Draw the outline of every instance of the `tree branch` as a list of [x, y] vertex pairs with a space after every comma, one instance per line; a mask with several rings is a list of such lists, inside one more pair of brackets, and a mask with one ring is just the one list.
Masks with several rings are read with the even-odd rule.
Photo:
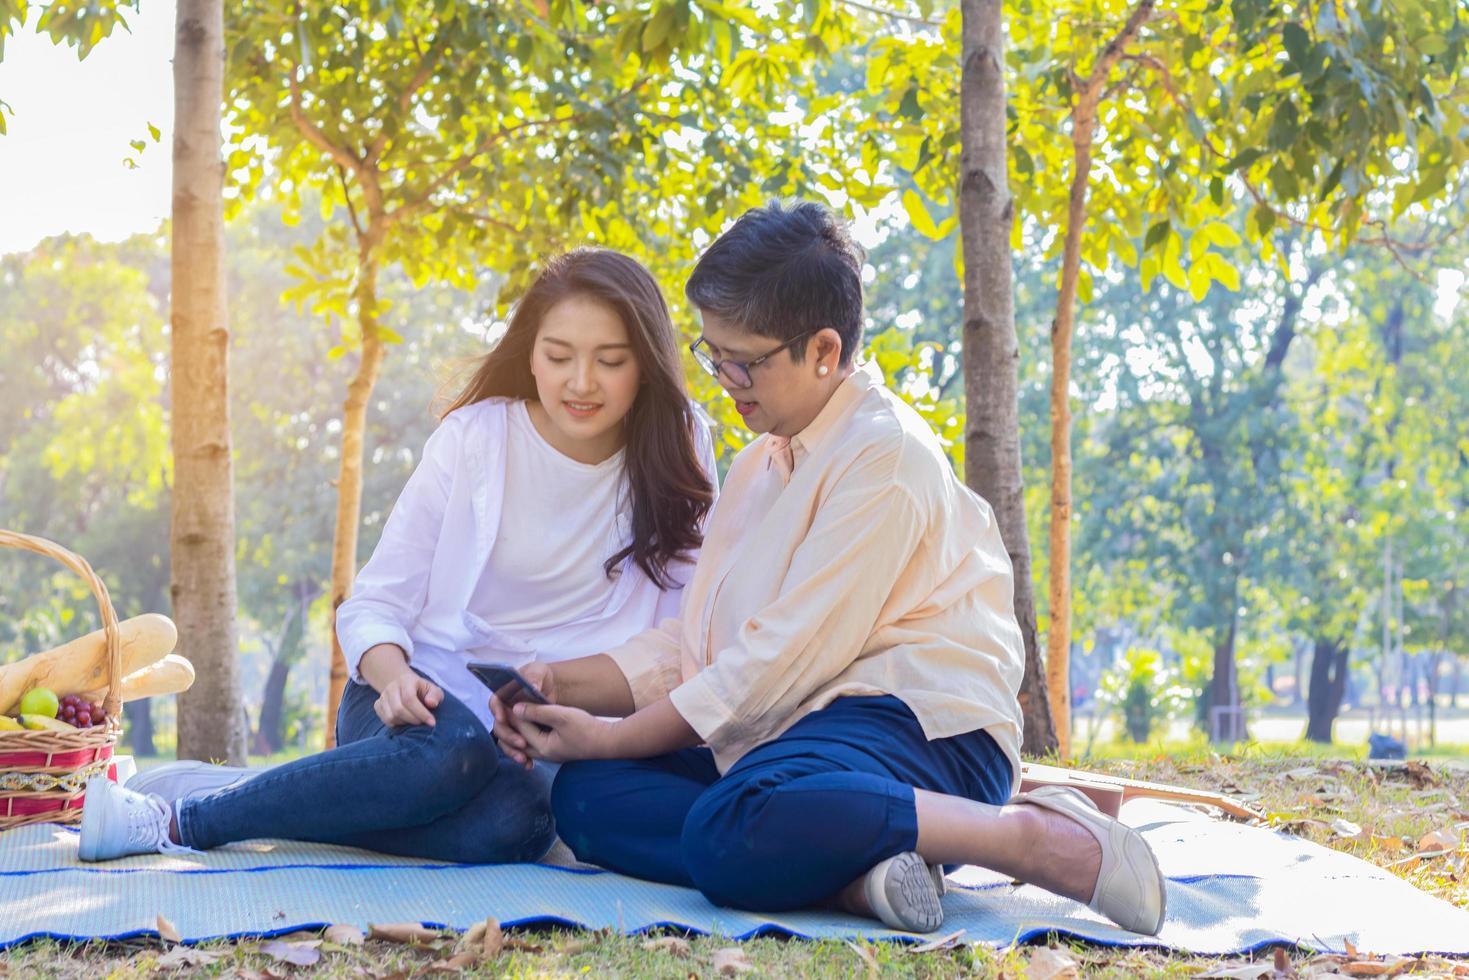
[[842, 5], [892, 19], [921, 26], [926, 29], [937, 30], [941, 29], [943, 23], [934, 21], [918, 16], [891, 10], [864, 3], [859, 0], [838, 0]]
[[[422, 55], [418, 68], [398, 96], [397, 100], [399, 116], [406, 114], [410, 107], [413, 97], [432, 75], [445, 48], [445, 42], [441, 34], [435, 37], [426, 53]], [[364, 163], [369, 166], [374, 166], [380, 159], [388, 138], [386, 125], [369, 145], [364, 155]]]
[[351, 222], [359, 239], [363, 237], [363, 229], [351, 198], [350, 188], [347, 183], [345, 170], [339, 163], [336, 168]]
[[308, 142], [316, 146], [331, 157], [337, 164], [351, 171], [360, 178], [362, 174], [363, 163], [346, 148], [333, 143], [319, 127], [307, 116], [301, 103], [300, 92], [300, 83], [297, 76], [298, 66], [291, 66], [288, 75], [289, 83], [289, 109], [290, 115], [298, 130]]
[[[495, 147], [528, 131], [552, 125], [567, 125], [583, 121], [593, 114], [593, 109], [559, 118], [549, 117], [522, 121], [489, 134], [472, 149], [454, 161], [418, 195], [400, 205], [387, 215], [389, 221], [394, 222], [407, 218], [430, 203], [434, 195], [470, 166], [478, 158]], [[642, 76], [624, 92], [598, 109], [604, 110], [619, 101], [633, 96], [648, 80], [650, 76]]]

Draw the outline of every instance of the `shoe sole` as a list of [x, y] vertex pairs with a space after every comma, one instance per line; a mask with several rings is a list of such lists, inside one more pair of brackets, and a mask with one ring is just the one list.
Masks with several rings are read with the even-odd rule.
[[79, 836], [78, 858], [83, 861], [94, 862], [100, 859], [95, 846], [88, 847], [89, 843], [95, 844], [107, 828], [106, 808], [101, 806], [86, 807], [84, 794], [84, 807]]
[[[896, 922], [888, 925], [916, 932], [927, 933], [937, 930], [943, 922], [943, 911], [931, 868], [916, 854], [910, 853], [898, 856], [894, 865], [889, 869], [884, 888]], [[888, 891], [886, 885], [896, 877], [897, 896]]]

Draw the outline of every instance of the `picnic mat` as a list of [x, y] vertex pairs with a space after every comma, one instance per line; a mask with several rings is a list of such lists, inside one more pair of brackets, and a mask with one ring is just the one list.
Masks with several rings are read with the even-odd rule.
[[[349, 848], [278, 841], [250, 841], [199, 854], [141, 856], [93, 866], [76, 861], [76, 831], [55, 825], [39, 825], [0, 833], [0, 948], [33, 937], [122, 938], [153, 934], [160, 913], [172, 922], [185, 941], [279, 934], [336, 923], [357, 924], [417, 921], [431, 926], [463, 929], [491, 915], [505, 925], [559, 924], [637, 932], [664, 926], [737, 938], [774, 933], [801, 937], [902, 938], [873, 922], [822, 911], [761, 915], [713, 906], [692, 890], [644, 882], [604, 871], [546, 865], [466, 866], [397, 858]], [[1167, 923], [1156, 940], [1121, 931], [1081, 905], [970, 867], [951, 873], [942, 934], [963, 930], [964, 940], [1001, 946], [1054, 932], [1106, 945], [1154, 945], [1204, 955], [1234, 954], [1281, 942], [1320, 951], [1344, 952], [1348, 941], [1359, 951], [1381, 954], [1469, 954], [1469, 912], [1423, 893], [1390, 873], [1348, 855], [1273, 831], [1215, 820], [1185, 808], [1146, 799], [1127, 803], [1122, 817], [1145, 832], [1169, 880]]]

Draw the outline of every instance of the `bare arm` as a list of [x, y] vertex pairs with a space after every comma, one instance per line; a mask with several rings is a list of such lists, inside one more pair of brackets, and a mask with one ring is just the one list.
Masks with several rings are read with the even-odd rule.
[[622, 671], [612, 659], [603, 653], [564, 661], [548, 665], [554, 679], [554, 701], [559, 704], [580, 708], [594, 715], [616, 717], [626, 717], [633, 714], [635, 707], [632, 691]]

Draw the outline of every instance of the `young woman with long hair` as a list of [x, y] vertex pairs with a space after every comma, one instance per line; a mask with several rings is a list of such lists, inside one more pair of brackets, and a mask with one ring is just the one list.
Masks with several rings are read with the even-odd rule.
[[348, 600], [338, 610], [336, 629], [352, 673], [338, 713], [338, 747], [260, 772], [184, 761], [142, 773], [125, 789], [102, 779], [88, 785], [79, 848], [83, 861], [183, 847], [205, 849], [241, 839], [268, 837], [335, 843], [440, 860], [487, 863], [538, 859], [554, 842], [548, 775], [507, 761], [491, 736], [489, 693], [465, 668], [471, 659], [519, 664], [594, 654], [674, 616], [715, 493], [712, 444], [687, 395], [670, 313], [653, 277], [635, 260], [606, 249], [580, 248], [552, 260], [516, 305], [504, 336], [482, 361], [431, 436]]

